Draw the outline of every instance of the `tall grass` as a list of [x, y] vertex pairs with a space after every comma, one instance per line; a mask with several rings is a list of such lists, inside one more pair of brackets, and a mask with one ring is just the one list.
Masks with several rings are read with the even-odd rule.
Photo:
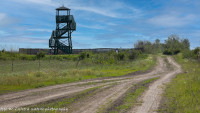
[[183, 59], [182, 54], [178, 54], [180, 55], [175, 56], [176, 61], [181, 64], [185, 72], [176, 76], [176, 77], [167, 87], [165, 95], [164, 93], [165, 98], [163, 104], [162, 104], [160, 112], [173, 113], [198, 113], [200, 110], [200, 87], [200, 63], [195, 60], [193, 60]]
[[114, 76], [121, 76], [130, 73], [138, 71], [144, 71], [150, 68], [154, 65], [155, 65], [155, 58], [151, 56], [145, 58], [141, 58], [136, 60], [123, 60], [111, 62], [108, 60], [98, 60], [100, 59], [95, 60], [96, 57], [99, 58], [101, 57], [103, 59], [107, 57], [102, 55], [101, 56], [95, 55], [95, 56], [91, 58], [87, 58], [83, 60], [56, 60], [44, 59], [40, 60], [40, 64], [38, 60], [0, 60], [0, 93], [4, 93], [12, 91], [22, 90], [25, 89], [36, 88], [50, 85], [66, 83], [96, 78]]
[[[35, 60], [39, 59], [37, 57], [37, 55], [32, 55], [24, 54], [13, 52], [1, 52], [0, 50], [0, 60]], [[78, 57], [78, 55], [76, 54], [72, 54], [74, 55], [45, 55], [45, 58], [43, 59], [48, 60], [50, 59], [51, 60], [70, 60], [77, 59]]]

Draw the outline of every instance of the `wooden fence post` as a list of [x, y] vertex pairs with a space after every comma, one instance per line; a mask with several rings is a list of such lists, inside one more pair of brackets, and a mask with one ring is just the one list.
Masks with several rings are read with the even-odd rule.
[[40, 57], [39, 59], [39, 72], [40, 70]]
[[12, 59], [12, 64], [11, 69], [13, 73], [14, 70], [14, 66], [13, 61]]

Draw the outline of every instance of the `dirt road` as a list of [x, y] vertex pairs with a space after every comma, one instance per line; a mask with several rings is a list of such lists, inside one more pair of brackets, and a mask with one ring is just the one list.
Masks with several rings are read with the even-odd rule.
[[157, 112], [157, 110], [159, 106], [159, 104], [161, 100], [161, 95], [163, 92], [164, 87], [165, 89], [165, 84], [169, 82], [170, 82], [170, 80], [178, 74], [182, 72], [181, 67], [181, 66], [176, 63], [171, 57], [168, 57], [168, 60], [171, 65], [172, 63], [173, 69], [174, 70], [170, 72], [163, 76], [158, 80], [152, 84], [149, 88], [143, 95], [141, 99], [143, 102], [144, 103], [140, 106], [135, 107], [129, 112], [136, 113], [152, 113]]
[[9, 108], [22, 107], [40, 103], [42, 102], [46, 102], [57, 99], [66, 97], [66, 96], [75, 94], [75, 93], [99, 86], [103, 86], [99, 92], [89, 97], [83, 99], [72, 104], [69, 108], [69, 112], [78, 113], [94, 113], [98, 111], [102, 106], [106, 107], [107, 104], [112, 104], [112, 102], [118, 99], [125, 94], [128, 89], [134, 84], [136, 84], [142, 81], [157, 77], [162, 77], [152, 84], [147, 91], [143, 94], [142, 98], [144, 103], [140, 106], [132, 108], [129, 112], [137, 111], [143, 113], [156, 110], [159, 104], [160, 98], [160, 94], [162, 93], [162, 89], [163, 83], [166, 83], [170, 81], [172, 77], [174, 77], [177, 73], [181, 72], [180, 66], [174, 62], [173, 58], [168, 57], [169, 64], [173, 66], [175, 70], [169, 70], [166, 62], [160, 56], [157, 60], [157, 66], [149, 72], [135, 75], [133, 76], [116, 77], [91, 80], [80, 82], [65, 84], [52, 86], [41, 88], [23, 91], [15, 93], [11, 93], [2, 95], [0, 95], [0, 108]]

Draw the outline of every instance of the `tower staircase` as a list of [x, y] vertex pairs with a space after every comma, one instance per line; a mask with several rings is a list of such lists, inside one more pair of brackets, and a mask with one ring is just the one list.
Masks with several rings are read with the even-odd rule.
[[[62, 7], [55, 9], [57, 10], [56, 19], [56, 30], [54, 30], [53, 29], [52, 34], [49, 40], [49, 47], [53, 49], [53, 53], [56, 54], [58, 54], [60, 49], [63, 52], [61, 53], [68, 54], [72, 54], [72, 43], [71, 36], [72, 32], [76, 30], [76, 23], [74, 19], [73, 15], [70, 15], [70, 9], [63, 6]], [[60, 15], [60, 13], [61, 11], [66, 13], [64, 15]]]

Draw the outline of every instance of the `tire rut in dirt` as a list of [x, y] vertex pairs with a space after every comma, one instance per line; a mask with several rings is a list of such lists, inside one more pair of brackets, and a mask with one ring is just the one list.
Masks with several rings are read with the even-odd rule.
[[143, 95], [141, 101], [143, 101], [142, 105], [141, 106], [133, 107], [134, 108], [129, 111], [131, 113], [156, 113], [160, 103], [162, 97], [161, 96], [165, 87], [165, 84], [169, 82], [178, 74], [182, 72], [181, 66], [174, 61], [171, 57], [167, 57], [167, 59], [171, 65], [172, 65], [174, 69], [163, 76], [158, 80], [152, 84], [149, 88]]
[[[93, 111], [97, 111], [99, 106], [106, 104], [108, 101], [106, 100], [116, 100], [122, 95], [129, 89], [131, 84], [136, 83], [143, 80], [161, 76], [161, 74], [166, 72], [166, 66], [162, 58], [159, 57], [157, 60], [157, 66], [151, 71], [147, 73], [140, 74], [132, 76], [119, 77], [115, 77], [106, 79], [94, 80], [90, 80], [81, 82], [65, 84], [41, 88], [13, 93], [2, 95], [0, 95], [0, 107], [6, 107], [4, 108], [11, 107], [19, 107], [40, 103], [47, 101], [53, 100], [66, 97], [67, 96], [72, 95], [85, 90], [95, 87], [112, 83], [117, 82], [120, 84], [109, 89], [107, 89], [95, 95], [99, 95], [100, 96], [95, 96], [95, 98], [91, 99], [92, 100], [86, 103], [83, 103], [84, 106], [80, 106], [82, 107], [87, 106], [81, 110], [82, 113], [85, 109], [89, 108], [89, 110], [86, 110], [86, 113], [90, 113], [90, 111], [92, 111], [91, 113], [93, 113]], [[90, 84], [90, 82], [94, 82], [96, 84]], [[90, 105], [95, 107], [91, 108], [89, 107]], [[96, 101], [99, 104], [95, 104]], [[107, 81], [107, 82], [104, 81], [108, 80]], [[88, 106], [85, 105], [89, 104], [88, 105]]]
[[[114, 113], [125, 113], [132, 108], [132, 105], [137, 104], [138, 104], [137, 99], [137, 96], [141, 96], [136, 94], [137, 90], [142, 90], [140, 89], [146, 88], [153, 82], [157, 79], [159, 78], [155, 78], [153, 79], [151, 80], [152, 79], [148, 79], [152, 81], [148, 82], [144, 81], [142, 81], [137, 84], [132, 84], [132, 86], [120, 97], [116, 100], [112, 102], [113, 103], [109, 105], [101, 110], [98, 111], [101, 113], [111, 113], [109, 112]], [[128, 98], [131, 94], [133, 97], [133, 94], [136, 98], [132, 98], [131, 100], [131, 104], [130, 102], [126, 102], [127, 96]]]

